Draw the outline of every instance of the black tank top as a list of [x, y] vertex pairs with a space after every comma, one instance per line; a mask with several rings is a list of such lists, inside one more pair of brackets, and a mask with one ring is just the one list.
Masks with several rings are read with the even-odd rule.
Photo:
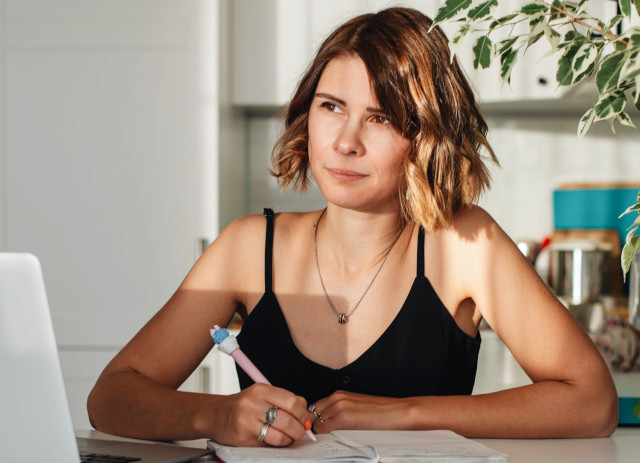
[[[265, 293], [245, 321], [237, 338], [242, 350], [273, 385], [287, 389], [313, 403], [339, 390], [379, 396], [402, 397], [436, 395], [470, 395], [473, 388], [481, 339], [479, 332], [474, 339], [460, 329], [424, 275], [424, 232], [420, 229], [417, 251], [417, 275], [402, 308], [383, 334], [358, 358], [343, 368], [335, 369], [315, 363], [302, 354], [294, 343], [272, 285], [273, 210], [265, 209], [267, 228], [265, 248]], [[241, 389], [254, 383], [241, 369], [237, 368]]]

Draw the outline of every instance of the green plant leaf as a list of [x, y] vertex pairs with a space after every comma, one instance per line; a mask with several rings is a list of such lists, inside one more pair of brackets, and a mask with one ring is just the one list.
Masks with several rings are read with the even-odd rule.
[[499, 26], [500, 26], [510, 21], [518, 16], [517, 12], [514, 14], [509, 14], [501, 17], [491, 23], [489, 29], [492, 30]]
[[546, 17], [545, 14], [532, 15], [532, 16], [529, 22], [530, 30], [529, 35], [535, 34], [542, 33], [547, 25]]
[[575, 83], [576, 78], [587, 70], [595, 61], [597, 54], [597, 47], [593, 44], [588, 42], [581, 45], [576, 52], [572, 61], [573, 78], [571, 83]]
[[565, 34], [564, 39], [565, 42], [570, 42], [578, 40], [584, 40], [587, 38], [579, 32], [575, 30], [570, 30]]
[[590, 0], [581, 0], [578, 4], [578, 5], [575, 11], [575, 14], [578, 15], [582, 14], [587, 8]]
[[562, 49], [570, 47], [576, 45], [580, 46], [579, 45], [585, 41], [576, 40], [572, 40], [574, 41], [564, 41], [559, 43], [557, 48], [560, 49]]
[[481, 66], [484, 70], [489, 67], [491, 63], [492, 49], [492, 43], [491, 39], [487, 36], [482, 36], [477, 39], [473, 48], [474, 57], [473, 64], [474, 68], [477, 69]]
[[631, 13], [631, 0], [618, 0], [618, 3], [620, 7], [620, 10], [624, 16], [629, 17], [630, 17]]
[[593, 108], [591, 108], [583, 115], [579, 123], [578, 128], [577, 134], [579, 138], [583, 138], [587, 132], [593, 122], [595, 118], [595, 112]]
[[560, 0], [553, 0], [552, 5], [550, 11], [551, 12], [550, 16], [549, 21], [553, 21], [560, 18], [564, 17], [564, 13], [562, 13], [563, 7], [562, 3], [564, 3]]
[[563, 7], [563, 9], [567, 11], [572, 13], [576, 13], [582, 5], [591, 0], [582, 0], [579, 2], [562, 0], [561, 3]]
[[588, 77], [592, 75], [595, 69], [595, 63], [592, 63], [583, 73], [576, 75], [573, 76], [572, 80], [573, 84], [571, 85], [574, 85], [582, 81]]
[[629, 271], [634, 255], [640, 243], [640, 236], [635, 236], [627, 240], [622, 250], [621, 257], [621, 264], [624, 276], [626, 281], [626, 275]]
[[573, 80], [573, 71], [571, 67], [571, 63], [567, 60], [561, 58], [558, 63], [558, 68], [556, 74], [556, 80], [560, 86], [566, 86], [570, 85]]
[[617, 85], [620, 86], [623, 82], [635, 80], [640, 74], [640, 65], [639, 52], [635, 52], [628, 57], [623, 64], [620, 73]]
[[458, 30], [453, 37], [449, 43], [450, 55], [450, 59], [452, 63], [455, 58], [457, 50], [463, 39], [466, 36], [471, 32], [472, 32], [476, 29], [470, 24], [465, 22]]
[[551, 46], [550, 55], [556, 52], [559, 46], [561, 35], [557, 31], [551, 27], [547, 26], [544, 31], [545, 36], [546, 36], [548, 41]]
[[527, 48], [528, 48], [535, 43], [542, 37], [544, 36], [544, 32], [540, 32], [534, 35], [529, 35], [527, 43]]
[[625, 16], [621, 15], [615, 15], [606, 25], [605, 27], [605, 31], [609, 32], [610, 31], [618, 25], [623, 18]]
[[533, 15], [544, 12], [548, 12], [550, 7], [548, 5], [541, 3], [530, 3], [523, 6], [518, 12], [528, 15]]
[[622, 125], [634, 128], [636, 128], [636, 127], [631, 119], [628, 114], [624, 111], [622, 111], [619, 115], [618, 113], [617, 119]]
[[518, 51], [511, 50], [501, 55], [501, 65], [500, 77], [503, 82], [509, 82], [512, 71], [517, 59]]
[[623, 111], [626, 104], [626, 97], [623, 91], [618, 92], [601, 97], [594, 107], [596, 117], [595, 121], [604, 120], [609, 120], [615, 117]]
[[458, 44], [464, 36], [472, 30], [472, 25], [467, 23], [462, 26], [459, 29], [453, 37], [451, 41], [454, 44]]
[[[625, 241], [629, 241], [634, 235], [637, 231], [639, 227], [637, 226], [639, 225], [634, 226], [633, 223], [631, 226], [627, 228], [628, 231], [625, 238]], [[636, 221], [635, 219], [634, 224], [638, 219], [636, 216]]]
[[468, 19], [476, 21], [485, 18], [491, 14], [493, 8], [495, 8], [498, 4], [498, 0], [485, 0], [477, 6], [471, 9], [468, 14]]
[[640, 0], [633, 0], [633, 5], [635, 6], [636, 12], [636, 13], [640, 15]]
[[639, 200], [636, 204], [629, 206], [624, 212], [619, 215], [618, 219], [622, 218], [625, 215], [634, 211], [640, 211], [640, 202]]
[[630, 230], [628, 234], [629, 238], [633, 236], [637, 231], [640, 226], [640, 215], [637, 215], [634, 221], [626, 230]]
[[636, 30], [637, 28], [635, 27], [630, 30], [627, 31], [628, 41], [627, 49], [630, 50], [636, 49], [640, 49], [640, 30]]
[[572, 85], [573, 79], [573, 60], [581, 45], [580, 43], [572, 43], [566, 50], [558, 62], [558, 67], [556, 75], [556, 79], [559, 85], [564, 86]]
[[433, 21], [432, 28], [438, 23], [446, 20], [451, 19], [467, 10], [472, 5], [472, 0], [446, 0], [443, 6], [440, 7]]
[[512, 48], [512, 47], [518, 39], [517, 37], [513, 37], [502, 40], [495, 45], [496, 53], [496, 54], [501, 55], [507, 51], [507, 50]]
[[596, 85], [601, 96], [607, 91], [615, 87], [619, 79], [620, 72], [624, 63], [624, 53], [620, 51], [616, 51], [604, 58], [596, 74]]

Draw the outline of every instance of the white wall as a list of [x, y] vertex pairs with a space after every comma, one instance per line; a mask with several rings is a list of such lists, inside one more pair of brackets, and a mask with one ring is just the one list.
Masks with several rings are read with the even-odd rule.
[[86, 396], [104, 365], [170, 297], [194, 263], [198, 238], [214, 239], [218, 231], [219, 60], [219, 0], [0, 0], [0, 220], [0, 251], [33, 252], [42, 263], [74, 424], [78, 428], [87, 428]]

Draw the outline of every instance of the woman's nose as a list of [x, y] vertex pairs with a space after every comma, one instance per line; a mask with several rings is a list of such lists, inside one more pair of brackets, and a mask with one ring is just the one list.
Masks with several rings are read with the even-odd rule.
[[338, 133], [334, 143], [334, 149], [339, 153], [345, 155], [360, 155], [364, 153], [364, 146], [362, 141], [360, 124], [354, 121], [347, 121]]

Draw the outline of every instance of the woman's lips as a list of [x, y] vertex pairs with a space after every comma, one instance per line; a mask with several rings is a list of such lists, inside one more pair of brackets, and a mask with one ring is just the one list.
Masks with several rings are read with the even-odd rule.
[[358, 181], [368, 176], [354, 171], [341, 169], [331, 168], [327, 168], [328, 171], [334, 179], [344, 183]]

